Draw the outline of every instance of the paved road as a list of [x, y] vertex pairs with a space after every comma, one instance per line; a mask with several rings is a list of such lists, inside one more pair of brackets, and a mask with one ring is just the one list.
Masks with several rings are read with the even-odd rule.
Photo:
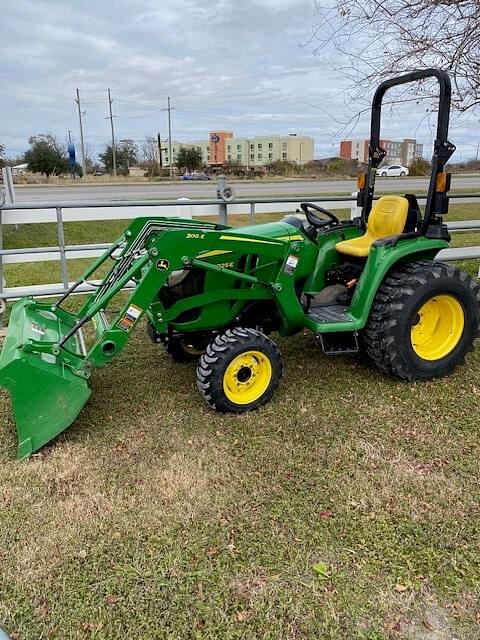
[[[216, 182], [210, 181], [199, 183], [179, 182], [173, 183], [118, 185], [39, 186], [18, 186], [16, 192], [18, 202], [110, 201], [115, 200], [174, 199], [181, 197], [198, 198], [215, 198]], [[343, 192], [350, 193], [357, 187], [354, 179], [329, 181], [311, 180], [276, 182], [238, 182], [233, 184], [237, 197], [281, 197], [286, 196], [337, 193]], [[377, 192], [400, 191], [421, 191], [427, 188], [428, 180], [424, 178], [378, 178], [377, 183]], [[463, 176], [452, 178], [453, 188], [478, 190], [480, 186], [480, 176]]]

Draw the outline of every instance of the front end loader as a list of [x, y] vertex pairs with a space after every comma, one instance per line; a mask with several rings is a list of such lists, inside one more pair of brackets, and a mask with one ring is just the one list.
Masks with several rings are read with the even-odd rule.
[[[283, 374], [281, 353], [269, 334], [292, 335], [307, 328], [316, 334], [325, 354], [364, 352], [383, 373], [407, 380], [424, 380], [450, 373], [471, 348], [479, 330], [480, 288], [465, 272], [433, 261], [438, 251], [447, 247], [450, 239], [442, 218], [447, 213], [450, 178], [443, 169], [455, 148], [447, 138], [450, 103], [450, 80], [445, 72], [429, 68], [383, 82], [376, 91], [372, 109], [370, 157], [367, 173], [359, 178], [361, 218], [341, 222], [332, 212], [310, 203], [302, 203], [300, 212], [279, 222], [236, 228], [205, 222], [157, 217], [135, 219], [120, 237], [55, 304], [24, 298], [14, 305], [0, 359], [0, 384], [10, 392], [18, 436], [18, 458], [26, 458], [72, 424], [90, 396], [88, 381], [93, 371], [121, 354], [134, 328], [145, 318], [150, 339], [164, 346], [174, 360], [198, 360], [196, 375], [199, 392], [212, 407], [221, 412], [246, 412], [260, 407], [271, 398]], [[383, 94], [390, 87], [431, 77], [438, 79], [440, 90], [437, 130], [428, 195], [423, 213], [414, 195], [383, 196], [374, 203], [375, 172], [386, 153], [380, 146], [380, 117]], [[77, 313], [66, 310], [66, 303], [79, 285], [91, 279], [108, 264], [107, 273]]]

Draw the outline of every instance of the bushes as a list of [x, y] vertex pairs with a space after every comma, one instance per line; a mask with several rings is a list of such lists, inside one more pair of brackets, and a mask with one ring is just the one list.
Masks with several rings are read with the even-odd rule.
[[267, 171], [272, 174], [287, 177], [297, 175], [301, 169], [296, 163], [290, 161], [284, 160], [278, 160], [271, 163], [267, 166]]
[[420, 158], [418, 158], [411, 163], [409, 167], [409, 174], [412, 176], [422, 176], [429, 175], [431, 171], [431, 166], [430, 162]]
[[480, 160], [473, 159], [463, 162], [449, 163], [447, 169], [452, 172], [456, 173], [465, 172], [476, 172], [480, 171]]

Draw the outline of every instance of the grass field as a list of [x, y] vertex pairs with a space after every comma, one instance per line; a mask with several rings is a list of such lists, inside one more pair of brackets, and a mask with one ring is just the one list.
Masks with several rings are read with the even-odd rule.
[[[452, 376], [435, 382], [407, 384], [384, 378], [359, 357], [325, 357], [309, 332], [278, 341], [285, 363], [284, 381], [272, 402], [256, 413], [239, 417], [218, 415], [205, 406], [195, 388], [195, 365], [176, 365], [138, 329], [122, 356], [92, 376], [93, 397], [72, 427], [27, 462], [15, 461], [15, 434], [7, 395], [0, 395], [0, 625], [16, 640], [62, 639], [135, 640], [165, 639], [360, 640], [474, 640], [480, 637], [479, 421], [480, 415], [480, 347]], [[58, 277], [58, 264], [40, 264], [8, 267], [8, 284], [45, 281]], [[110, 241], [125, 225], [67, 225], [67, 242]], [[54, 244], [54, 229], [45, 225], [7, 231], [6, 246]], [[472, 205], [457, 205], [448, 219], [479, 218]], [[480, 244], [480, 234], [455, 234], [456, 245]], [[479, 261], [470, 261], [463, 266], [475, 274]], [[73, 274], [82, 267], [76, 261], [70, 265]]]

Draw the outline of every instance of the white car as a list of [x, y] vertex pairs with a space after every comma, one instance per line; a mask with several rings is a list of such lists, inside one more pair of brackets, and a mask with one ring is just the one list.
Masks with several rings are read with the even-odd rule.
[[376, 175], [383, 177], [401, 177], [409, 175], [409, 171], [408, 168], [400, 165], [386, 165], [381, 167], [376, 170]]

